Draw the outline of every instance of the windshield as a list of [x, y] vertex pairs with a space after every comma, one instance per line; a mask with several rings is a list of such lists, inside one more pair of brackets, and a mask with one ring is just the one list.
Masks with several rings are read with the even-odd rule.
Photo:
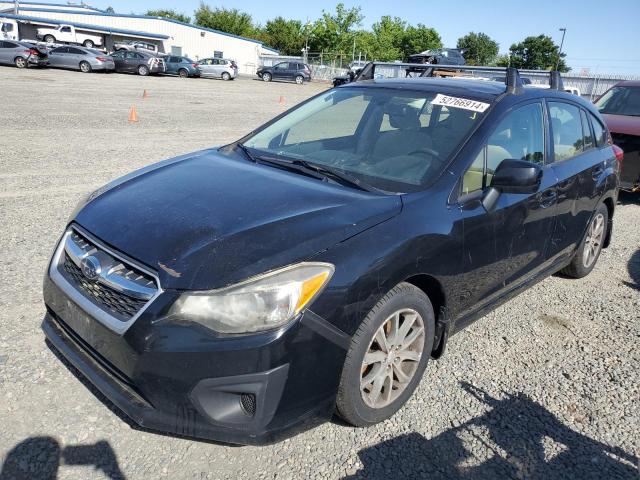
[[[244, 142], [244, 146], [253, 149], [254, 153], [301, 160], [345, 172], [379, 189], [390, 192], [407, 192], [421, 190], [441, 173], [455, 149], [482, 118], [483, 113], [468, 108], [485, 111], [489, 104], [439, 95], [435, 92], [396, 90], [381, 88], [354, 88], [333, 90], [314, 98], [257, 133]], [[465, 108], [451, 106], [451, 101], [464, 104]]]
[[621, 86], [612, 88], [607, 92], [595, 103], [600, 113], [605, 114], [610, 114], [632, 116], [640, 116], [640, 87], [625, 87]]

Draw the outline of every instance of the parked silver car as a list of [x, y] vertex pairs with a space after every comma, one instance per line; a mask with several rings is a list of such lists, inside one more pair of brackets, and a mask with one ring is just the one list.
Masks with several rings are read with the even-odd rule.
[[157, 45], [146, 42], [139, 41], [133, 40], [125, 41], [115, 42], [113, 49], [114, 51], [125, 50], [141, 50], [150, 52], [154, 53], [158, 53], [159, 50]]
[[218, 58], [206, 58], [198, 62], [198, 66], [201, 72], [201, 77], [207, 77], [220, 78], [224, 80], [234, 80], [238, 75], [238, 68], [236, 63], [234, 60]]
[[48, 62], [48, 58], [46, 52], [30, 43], [10, 40], [0, 40], [0, 64], [14, 65], [19, 68], [25, 68], [29, 66], [46, 66]]
[[49, 51], [49, 67], [75, 69], [87, 73], [100, 70], [105, 71], [111, 71], [115, 70], [115, 65], [114, 60], [103, 52], [94, 49], [76, 46], [59, 46]]

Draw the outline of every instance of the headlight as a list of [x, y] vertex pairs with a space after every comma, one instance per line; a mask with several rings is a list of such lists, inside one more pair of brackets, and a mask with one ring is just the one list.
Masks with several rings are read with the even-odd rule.
[[217, 290], [183, 294], [170, 309], [169, 318], [178, 318], [194, 321], [220, 333], [247, 333], [273, 329], [285, 324], [294, 318], [313, 301], [326, 285], [334, 273], [334, 266], [326, 263], [300, 263], [253, 278], [236, 285]]

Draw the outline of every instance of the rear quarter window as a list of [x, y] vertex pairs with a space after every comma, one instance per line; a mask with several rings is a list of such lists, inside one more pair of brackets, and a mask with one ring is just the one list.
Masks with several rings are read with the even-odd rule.
[[600, 120], [594, 115], [590, 113], [591, 122], [593, 126], [594, 135], [596, 144], [599, 148], [607, 144], [607, 134], [606, 129]]

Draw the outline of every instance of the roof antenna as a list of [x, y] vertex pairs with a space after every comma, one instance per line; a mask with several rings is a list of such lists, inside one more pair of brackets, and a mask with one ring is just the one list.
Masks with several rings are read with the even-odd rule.
[[556, 70], [551, 70], [553, 71], [550, 71], [549, 81], [550, 89], [555, 90], [564, 91], [563, 81], [560, 72]]
[[523, 88], [523, 84], [518, 70], [514, 67], [508, 67], [506, 70], [506, 76], [505, 81], [507, 88], [507, 93], [515, 93], [517, 89]]

